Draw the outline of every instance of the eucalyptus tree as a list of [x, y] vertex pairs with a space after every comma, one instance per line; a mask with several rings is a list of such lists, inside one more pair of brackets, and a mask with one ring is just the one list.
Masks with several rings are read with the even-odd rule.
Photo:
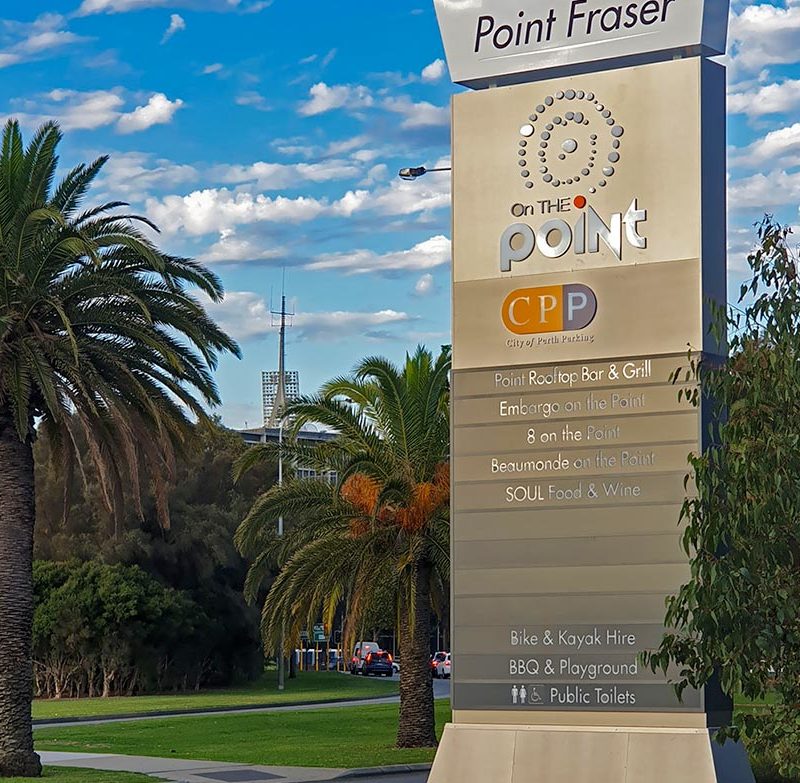
[[[730, 726], [723, 727], [718, 738], [745, 736], [756, 761], [775, 766], [791, 780], [800, 774], [800, 491], [800, 264], [789, 229], [766, 217], [759, 226], [757, 247], [748, 257], [750, 277], [741, 287], [738, 305], [720, 313], [714, 327], [723, 342], [727, 334], [731, 359], [711, 362], [696, 354], [675, 378], [697, 381], [711, 409], [711, 446], [689, 458], [697, 493], [686, 498], [682, 510], [684, 547], [691, 560], [691, 577], [669, 601], [665, 625], [672, 629], [646, 658], [653, 670], [673, 671], [676, 689], [701, 688], [717, 677], [725, 692], [765, 706], [756, 710], [737, 709]], [[692, 391], [687, 402], [697, 404], [701, 395]]]
[[[292, 479], [260, 496], [238, 530], [236, 540], [241, 552], [253, 560], [245, 589], [250, 600], [257, 599], [261, 587], [276, 565], [280, 570], [268, 593], [262, 611], [262, 632], [267, 646], [298, 638], [301, 630], [322, 618], [331, 625], [338, 606], [346, 605], [345, 645], [352, 644], [380, 578], [392, 580], [403, 673], [400, 682], [400, 717], [397, 735], [398, 747], [423, 747], [436, 745], [434, 706], [429, 658], [432, 611], [444, 605], [449, 579], [449, 394], [450, 348], [443, 349], [437, 357], [421, 347], [398, 368], [384, 358], [367, 358], [358, 365], [352, 377], [340, 377], [325, 384], [318, 395], [289, 405], [285, 413], [293, 434], [284, 448], [286, 461], [338, 476], [336, 481]], [[306, 446], [296, 437], [302, 426], [316, 422], [339, 434], [334, 440], [315, 446]], [[276, 446], [268, 445], [252, 449], [238, 462], [239, 475], [257, 463], [274, 459]], [[285, 537], [277, 537], [275, 522], [281, 515], [289, 522]]]
[[120, 211], [126, 205], [118, 200], [83, 208], [84, 197], [108, 158], [74, 167], [56, 184], [60, 129], [49, 122], [36, 131], [26, 148], [17, 122], [9, 121], [4, 128], [0, 153], [0, 776], [37, 776], [42, 768], [33, 749], [30, 706], [32, 694], [31, 629], [33, 608], [32, 553], [35, 508], [33, 444], [38, 431], [47, 430], [70, 485], [78, 436], [88, 444], [108, 506], [120, 510], [125, 485], [135, 488], [145, 479], [153, 482], [161, 524], [168, 527], [167, 486], [174, 454], [189, 434], [192, 419], [205, 419], [205, 408], [220, 401], [211, 373], [221, 352], [239, 353], [237, 345], [210, 320], [194, 290], [217, 302], [224, 296], [219, 280], [195, 261], [163, 254], [146, 235], [147, 219]]

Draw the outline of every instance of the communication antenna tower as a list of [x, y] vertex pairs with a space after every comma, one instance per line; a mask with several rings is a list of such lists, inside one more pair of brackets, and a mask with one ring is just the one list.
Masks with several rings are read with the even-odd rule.
[[279, 327], [279, 359], [277, 391], [275, 399], [267, 426], [271, 428], [281, 428], [282, 416], [286, 406], [285, 345], [286, 328], [291, 326], [291, 320], [295, 315], [294, 311], [288, 311], [286, 306], [285, 283], [285, 269], [284, 271], [284, 281], [282, 286], [281, 305], [280, 310], [271, 309], [272, 327]]
[[[279, 430], [278, 487], [283, 486], [283, 428], [283, 415], [286, 405], [285, 360], [285, 337], [287, 325], [287, 319], [294, 317], [294, 312], [287, 311], [285, 289], [285, 268], [283, 274], [281, 302], [280, 312], [271, 309], [272, 327], [279, 325], [279, 362], [277, 391], [267, 427]], [[282, 633], [277, 653], [278, 673], [278, 690], [283, 691], [285, 687], [284, 645], [284, 638]], [[282, 537], [284, 533], [284, 519], [282, 515], [278, 518], [278, 536]]]

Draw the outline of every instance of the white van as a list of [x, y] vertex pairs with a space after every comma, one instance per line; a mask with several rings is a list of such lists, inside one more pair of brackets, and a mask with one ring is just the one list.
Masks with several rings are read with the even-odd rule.
[[356, 675], [361, 674], [365, 660], [368, 654], [372, 652], [376, 652], [380, 650], [380, 645], [376, 642], [369, 642], [364, 641], [356, 643], [355, 649], [349, 665], [349, 670], [351, 674]]

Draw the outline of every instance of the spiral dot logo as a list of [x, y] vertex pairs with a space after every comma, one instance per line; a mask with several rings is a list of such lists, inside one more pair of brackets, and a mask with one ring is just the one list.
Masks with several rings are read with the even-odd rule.
[[540, 185], [557, 189], [581, 183], [593, 194], [607, 185], [621, 159], [621, 141], [625, 131], [608, 108], [591, 92], [569, 89], [548, 95], [536, 107], [519, 131], [518, 163], [527, 189], [535, 188], [537, 179]]

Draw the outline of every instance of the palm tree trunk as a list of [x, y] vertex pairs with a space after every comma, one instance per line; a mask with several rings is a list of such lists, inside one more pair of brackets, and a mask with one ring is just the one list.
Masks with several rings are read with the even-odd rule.
[[21, 442], [7, 410], [0, 408], [0, 778], [13, 776], [38, 777], [42, 773], [38, 755], [34, 753], [31, 717], [31, 703], [33, 695], [32, 636], [33, 606], [32, 563], [35, 510], [34, 491], [34, 463], [30, 439]]
[[401, 654], [400, 709], [397, 742], [397, 747], [435, 747], [437, 743], [435, 727], [435, 719], [432, 680], [430, 665], [430, 620], [431, 614], [430, 591], [430, 565], [420, 564], [414, 577], [416, 584], [416, 604], [413, 609], [406, 603], [401, 604], [400, 617], [400, 650]]

